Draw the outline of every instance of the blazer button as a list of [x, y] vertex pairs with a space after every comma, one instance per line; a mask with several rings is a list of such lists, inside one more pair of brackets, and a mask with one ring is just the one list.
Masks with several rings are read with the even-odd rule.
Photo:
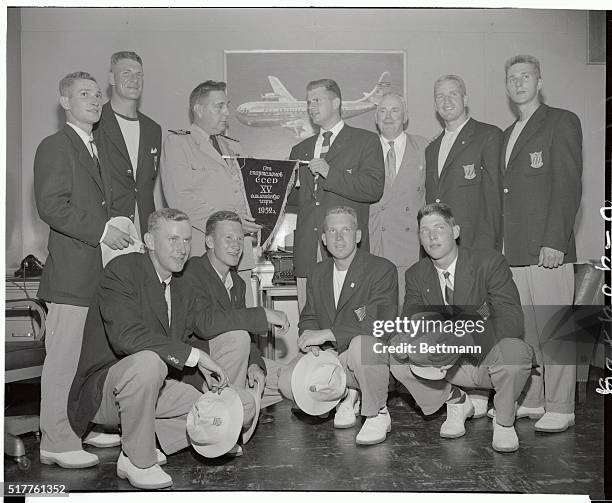
[[107, 201], [102, 201], [101, 205], [104, 206], [105, 206], [106, 202]]
[[381, 206], [381, 211], [384, 211], [385, 210], [385, 206]]
[[440, 203], [440, 199], [438, 199], [440, 198], [436, 199], [436, 203]]
[[133, 221], [135, 217], [135, 216], [133, 213], [129, 218]]
[[509, 189], [507, 188], [505, 188], [504, 187], [503, 192], [507, 194], [508, 192], [509, 194]]
[[410, 230], [409, 226], [408, 228], [407, 226], [405, 229], [406, 232], [409, 232]]
[[386, 228], [385, 227], [381, 227], [381, 231], [384, 231], [382, 232], [386, 231]]
[[406, 207], [405, 210], [407, 212], [411, 211], [410, 210], [409, 207]]
[[138, 189], [136, 188], [134, 188], [134, 192], [137, 193], [138, 191]]
[[128, 174], [132, 174], [132, 170], [130, 169], [128, 169], [127, 172]]
[[315, 231], [313, 232], [318, 232], [318, 228], [315, 227], [313, 230]]
[[320, 202], [318, 201], [314, 203], [316, 204], [314, 205], [319, 206], [320, 204]]

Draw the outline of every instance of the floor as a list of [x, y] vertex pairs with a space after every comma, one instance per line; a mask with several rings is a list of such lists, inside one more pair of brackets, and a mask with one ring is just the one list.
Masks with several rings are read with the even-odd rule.
[[[571, 494], [585, 494], [596, 500], [604, 497], [604, 397], [596, 392], [597, 382], [589, 382], [587, 400], [577, 406], [575, 427], [557, 435], [534, 433], [532, 420], [526, 419], [517, 420], [516, 428], [522, 446], [517, 453], [499, 454], [491, 448], [492, 424], [487, 418], [467, 421], [467, 436], [452, 440], [439, 438], [438, 432], [445, 415], [443, 410], [427, 419], [417, 410], [408, 395], [393, 394], [388, 402], [393, 424], [386, 442], [375, 446], [357, 447], [353, 441], [358, 429], [335, 430], [330, 419], [326, 421], [295, 414], [287, 401], [275, 405], [270, 412], [274, 422], [260, 425], [242, 458], [211, 460], [199, 457], [189, 449], [169, 457], [165, 470], [174, 478], [173, 490], [247, 490], [270, 491], [313, 490], [439, 492], [501, 492]], [[65, 483], [71, 491], [127, 491], [133, 489], [127, 482], [116, 477], [115, 468], [119, 447], [107, 449], [90, 448], [102, 459], [100, 465], [87, 469], [70, 471], [53, 466], [41, 465], [34, 453], [29, 471], [22, 473], [11, 460], [5, 458], [5, 481], [22, 482]], [[34, 435], [25, 436], [27, 452], [35, 453], [38, 445]]]

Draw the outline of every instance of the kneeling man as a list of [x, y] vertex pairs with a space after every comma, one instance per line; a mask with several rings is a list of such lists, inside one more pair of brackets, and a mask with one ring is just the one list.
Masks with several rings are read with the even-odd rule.
[[184, 368], [197, 366], [210, 383], [213, 377], [217, 388], [224, 388], [229, 382], [226, 371], [206, 353], [184, 342], [186, 334], [202, 332], [204, 314], [198, 307], [196, 298], [179, 282], [172, 281], [174, 273], [181, 272], [190, 252], [191, 226], [186, 214], [176, 209], [160, 209], [149, 216], [148, 231], [143, 238], [149, 253], [133, 253], [116, 257], [106, 266], [102, 280], [88, 313], [77, 372], [69, 394], [68, 417], [75, 432], [81, 436], [91, 423], [121, 425], [121, 451], [117, 464], [117, 473], [136, 487], [150, 489], [166, 487], [172, 484], [172, 479], [159, 466], [165, 462], [165, 456], [156, 449], [156, 435], [163, 451], [170, 454], [187, 447], [189, 443], [186, 431], [186, 416], [203, 393], [191, 385], [180, 381]]
[[[426, 318], [419, 313], [441, 310], [450, 313], [445, 323], [451, 322], [456, 329], [444, 339], [447, 344], [429, 346], [421, 352], [421, 343], [427, 340], [429, 334], [421, 332], [421, 337], [416, 339], [405, 331], [393, 341], [411, 343], [415, 351], [411, 358], [410, 351], [394, 354], [390, 361], [392, 374], [405, 385], [425, 414], [431, 414], [447, 403], [447, 418], [440, 430], [441, 437], [456, 438], [465, 434], [464, 421], [474, 414], [474, 407], [469, 397], [458, 387], [495, 389], [494, 403], [497, 413], [494, 423], [493, 448], [504, 453], [518, 450], [519, 442], [513, 426], [515, 418], [515, 404], [531, 372], [533, 349], [521, 340], [524, 330], [523, 316], [518, 293], [507, 262], [501, 254], [493, 250], [459, 247], [456, 242], [460, 232], [449, 207], [439, 202], [423, 206], [418, 215], [420, 241], [428, 256], [411, 267], [406, 273], [406, 291], [402, 317], [417, 321]], [[444, 353], [451, 351], [468, 352], [449, 364], [446, 354], [436, 354], [432, 349]], [[429, 359], [432, 366], [442, 361], [447, 363], [429, 372], [423, 369], [423, 361]], [[418, 362], [419, 366], [409, 364]]]
[[[331, 208], [326, 213], [322, 240], [332, 258], [316, 264], [308, 276], [306, 304], [300, 315], [298, 347], [304, 352], [311, 351], [317, 356], [320, 349], [337, 352], [339, 359], [347, 374], [347, 395], [336, 408], [334, 427], [347, 428], [356, 425], [357, 394], [361, 393], [361, 414], [367, 418], [356, 438], [357, 444], [373, 444], [383, 442], [392, 424], [386, 405], [389, 380], [388, 356], [374, 352], [374, 347], [381, 340], [373, 336], [373, 321], [395, 319], [397, 312], [397, 274], [395, 266], [388, 260], [357, 249], [361, 236], [356, 211], [350, 207], [340, 206]], [[295, 365], [295, 361], [280, 372], [290, 371]]]

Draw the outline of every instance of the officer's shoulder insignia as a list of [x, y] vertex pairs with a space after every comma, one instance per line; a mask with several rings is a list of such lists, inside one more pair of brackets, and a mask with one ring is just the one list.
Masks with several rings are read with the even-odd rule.
[[221, 134], [217, 135], [220, 136], [226, 139], [234, 142], [239, 143], [239, 140], [233, 138], [223, 134]]
[[187, 135], [191, 134], [191, 131], [183, 129], [178, 129], [174, 130], [170, 129], [168, 131], [173, 134], [182, 135]]

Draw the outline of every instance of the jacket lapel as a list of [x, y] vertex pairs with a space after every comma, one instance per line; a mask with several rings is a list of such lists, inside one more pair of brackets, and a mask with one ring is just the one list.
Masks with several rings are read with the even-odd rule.
[[441, 142], [444, 132], [444, 130], [438, 137], [434, 139], [430, 145], [431, 148], [428, 149], [430, 154], [428, 159], [426, 159], [426, 164], [427, 166], [430, 162], [432, 167], [431, 172], [433, 172], [435, 184], [438, 185], [440, 180], [440, 176], [438, 172], [438, 159]]
[[[150, 258], [148, 258], [148, 274], [144, 288], [145, 290], [145, 294], [148, 298], [153, 314], [159, 322], [165, 334], [168, 336], [170, 335], [167, 311], [167, 304], [164, 295], [164, 290]], [[171, 299], [172, 297], [172, 286], [171, 288]]]
[[445, 162], [441, 175], [441, 179], [448, 170], [448, 167], [452, 164], [455, 159], [464, 149], [468, 147], [474, 132], [474, 120], [470, 118], [458, 135], [453, 144]]
[[115, 115], [111, 107], [110, 100], [102, 107], [102, 120], [100, 121], [101, 127], [104, 132], [109, 139], [115, 146], [128, 163], [131, 165], [131, 161], [127, 149], [121, 130]]
[[[321, 292], [322, 296], [322, 301], [328, 314], [330, 320], [335, 320], [336, 312], [333, 289], [333, 259], [326, 260], [326, 268], [325, 273], [322, 278]], [[314, 292], [317, 289], [313, 289]]]
[[455, 269], [454, 282], [453, 286], [454, 304], [458, 306], [465, 306], [470, 304], [470, 291], [474, 284], [474, 272], [471, 263], [463, 250], [459, 247], [458, 252], [458, 256]]
[[[226, 288], [209, 259], [207, 254], [203, 254], [201, 262], [205, 271], [205, 273], [215, 290], [215, 296], [217, 300], [225, 310], [231, 310], [231, 302]], [[232, 288], [233, 293], [236, 288]], [[227, 273], [231, 275], [231, 272]]]
[[145, 162], [151, 154], [147, 140], [149, 138], [148, 131], [144, 122], [141, 120], [140, 113], [138, 113], [140, 127], [139, 136], [139, 146], [136, 175], [137, 182], [142, 176], [145, 176], [145, 172], [143, 168]]
[[66, 124], [65, 131], [77, 152], [78, 152], [78, 161], [80, 165], [84, 167], [106, 198], [107, 193], [104, 189], [104, 185], [100, 176], [100, 171], [95, 161], [79, 135], [72, 127]]
[[438, 306], [444, 306], [444, 301], [440, 285], [438, 274], [433, 262], [429, 258], [427, 268], [423, 279], [425, 287], [424, 296], [425, 305]]
[[[508, 168], [512, 162], [521, 151], [529, 139], [534, 136], [535, 130], [536, 132], [546, 117], [548, 107], [542, 103], [530, 118], [518, 137], [515, 144], [508, 162]], [[509, 137], [512, 130], [509, 130], [508, 139]], [[503, 151], [505, 154], [505, 147]], [[507, 147], [507, 140], [506, 145]]]
[[342, 289], [339, 298], [336, 313], [339, 313], [351, 298], [355, 292], [361, 288], [361, 282], [362, 274], [359, 273], [362, 271], [362, 255], [359, 249], [358, 249], [355, 256], [348, 269]]
[[192, 136], [200, 151], [204, 154], [209, 157], [217, 163], [225, 168], [227, 164], [220, 154], [213, 146], [209, 139], [199, 127], [193, 127], [196, 125], [192, 125], [190, 129]]

